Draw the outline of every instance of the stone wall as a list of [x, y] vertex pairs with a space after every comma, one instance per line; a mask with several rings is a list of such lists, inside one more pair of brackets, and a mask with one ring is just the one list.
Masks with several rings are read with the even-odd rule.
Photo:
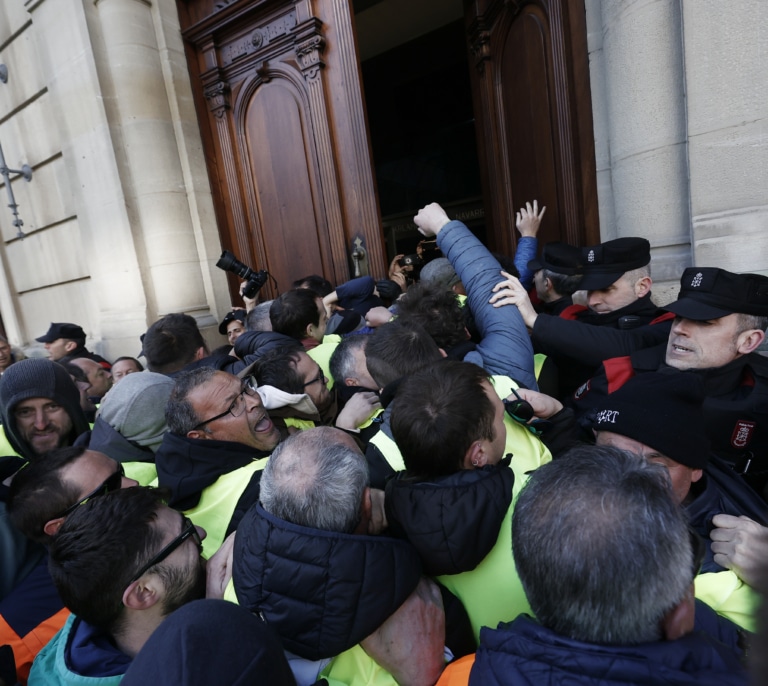
[[676, 296], [678, 276], [687, 265], [716, 266], [735, 271], [768, 272], [768, 94], [763, 84], [768, 62], [768, 3], [757, 0], [722, 3], [712, 0], [586, 0], [602, 236], [606, 240], [620, 236], [640, 235], [650, 239], [653, 249], [654, 294], [660, 304]]
[[[138, 352], [138, 336], [162, 313], [184, 311], [194, 315], [207, 334], [229, 305], [225, 276], [214, 267], [221, 250], [174, 2], [166, 0], [151, 3], [140, 0], [40, 0], [31, 3], [11, 2], [0, 5], [0, 59], [9, 69], [9, 83], [0, 85], [0, 138], [10, 167], [26, 162], [35, 169], [32, 183], [12, 182], [27, 236], [16, 240], [9, 212], [0, 212], [0, 256], [6, 279], [0, 290], [0, 308], [9, 337], [16, 344], [29, 343], [46, 330], [50, 321], [72, 321], [81, 324], [89, 335], [88, 345], [110, 358]], [[213, 329], [211, 344], [223, 342]]]

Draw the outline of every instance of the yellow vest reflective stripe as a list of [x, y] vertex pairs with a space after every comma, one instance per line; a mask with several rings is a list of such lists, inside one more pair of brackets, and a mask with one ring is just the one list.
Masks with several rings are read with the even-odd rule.
[[475, 569], [457, 574], [437, 576], [437, 580], [460, 599], [468, 614], [475, 636], [478, 643], [481, 626], [497, 627], [498, 622], [510, 622], [521, 613], [533, 614], [531, 610], [516, 569], [512, 554], [512, 536], [511, 523], [514, 500], [507, 511], [494, 546]]
[[719, 614], [726, 617], [741, 627], [751, 632], [755, 632], [758, 628], [756, 616], [756, 612], [760, 605], [760, 595], [736, 575], [733, 571], [726, 570], [720, 572], [699, 574], [694, 578], [695, 588], [695, 596], [706, 603]]
[[[505, 412], [504, 421], [507, 433], [505, 452], [513, 455], [510, 465], [515, 475], [515, 483], [513, 489], [513, 496], [517, 495], [522, 487], [528, 473], [551, 461], [552, 457], [550, 452], [540, 439], [522, 425], [511, 418]], [[513, 389], [519, 386], [507, 376], [493, 376], [491, 381], [499, 397], [503, 399], [511, 395]]]
[[0, 425], [0, 457], [6, 456], [19, 455], [16, 451], [11, 445], [7, 437], [5, 432], [4, 425]]
[[397, 686], [395, 679], [383, 668], [376, 663], [358, 644], [337, 656], [321, 671], [320, 677], [327, 679], [329, 685], [360, 686]]
[[341, 340], [341, 336], [336, 334], [325, 335], [320, 344], [306, 352], [319, 366], [328, 380], [328, 389], [332, 389], [334, 382], [330, 372], [330, 358]]
[[537, 379], [538, 379], [541, 372], [543, 366], [547, 358], [547, 356], [543, 354], [538, 353], [534, 355], [534, 373]]
[[315, 424], [314, 421], [288, 417], [283, 419], [285, 423], [286, 427], [296, 428], [300, 430], [305, 430], [315, 428]]
[[368, 441], [377, 447], [391, 468], [396, 471], [403, 471], [405, 467], [402, 456], [397, 445], [383, 430], [380, 430]]
[[122, 463], [125, 472], [125, 476], [138, 482], [140, 486], [147, 486], [152, 485], [157, 479], [157, 469], [155, 463], [149, 462], [144, 462], [135, 461]]
[[203, 542], [203, 554], [207, 559], [216, 552], [224, 541], [226, 531], [232, 518], [237, 503], [256, 472], [263, 470], [269, 457], [265, 457], [221, 476], [214, 483], [203, 490], [200, 500], [196, 506], [184, 512], [195, 524], [204, 528], [207, 535]]

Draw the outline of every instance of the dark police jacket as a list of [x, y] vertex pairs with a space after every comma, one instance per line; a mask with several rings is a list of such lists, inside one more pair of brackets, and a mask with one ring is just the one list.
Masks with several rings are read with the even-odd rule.
[[602, 403], [606, 395], [621, 387], [629, 378], [644, 372], [665, 370], [674, 374], [695, 374], [703, 378], [706, 394], [703, 409], [713, 453], [724, 460], [739, 473], [744, 473], [747, 481], [760, 492], [768, 479], [768, 360], [757, 353], [745, 355], [720, 368], [683, 371], [672, 369], [665, 364], [666, 344], [637, 351], [628, 356], [606, 360], [596, 375], [579, 387], [566, 403], [574, 409], [583, 428], [589, 426], [589, 413]]
[[537, 318], [532, 331], [532, 341], [535, 352], [545, 354], [556, 363], [559, 373], [559, 397], [564, 397], [595, 374], [603, 360], [666, 341], [674, 315], [659, 308], [652, 302], [650, 293], [624, 307], [609, 313], [597, 314], [582, 306], [574, 305], [562, 311], [558, 317], [541, 315]]

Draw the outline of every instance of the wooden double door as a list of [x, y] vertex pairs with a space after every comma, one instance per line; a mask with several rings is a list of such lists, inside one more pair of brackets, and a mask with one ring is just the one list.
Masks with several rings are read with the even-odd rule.
[[[352, 276], [356, 267], [377, 277], [386, 274], [386, 260], [354, 26], [354, 11], [350, 0], [176, 0], [223, 246], [255, 269], [267, 269], [277, 282], [262, 289], [263, 298], [287, 290], [293, 280], [316, 272], [339, 284]], [[548, 206], [541, 241], [560, 240], [581, 244], [599, 241], [594, 150], [583, 0], [464, 0], [463, 9], [487, 239], [491, 248], [512, 254], [516, 243], [514, 211], [524, 201], [535, 197]]]

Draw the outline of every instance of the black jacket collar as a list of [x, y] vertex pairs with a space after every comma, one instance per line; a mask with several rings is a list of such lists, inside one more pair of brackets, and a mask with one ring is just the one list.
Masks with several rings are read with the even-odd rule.
[[278, 633], [286, 649], [306, 659], [315, 660], [334, 656], [350, 648], [372, 633], [399, 607], [415, 588], [422, 573], [417, 552], [408, 543], [385, 536], [365, 536], [330, 532], [299, 526], [273, 516], [257, 504], [249, 510], [238, 526], [234, 552], [233, 581], [239, 604], [261, 615]]
[[464, 572], [475, 568], [495, 545], [503, 521], [511, 504], [514, 474], [509, 465], [510, 459], [506, 458], [497, 465], [471, 470], [463, 470], [451, 475], [430, 480], [419, 480], [409, 477], [407, 472], [401, 472], [387, 483], [385, 505], [388, 523], [393, 534], [407, 537], [419, 552], [426, 573], [431, 576]]

